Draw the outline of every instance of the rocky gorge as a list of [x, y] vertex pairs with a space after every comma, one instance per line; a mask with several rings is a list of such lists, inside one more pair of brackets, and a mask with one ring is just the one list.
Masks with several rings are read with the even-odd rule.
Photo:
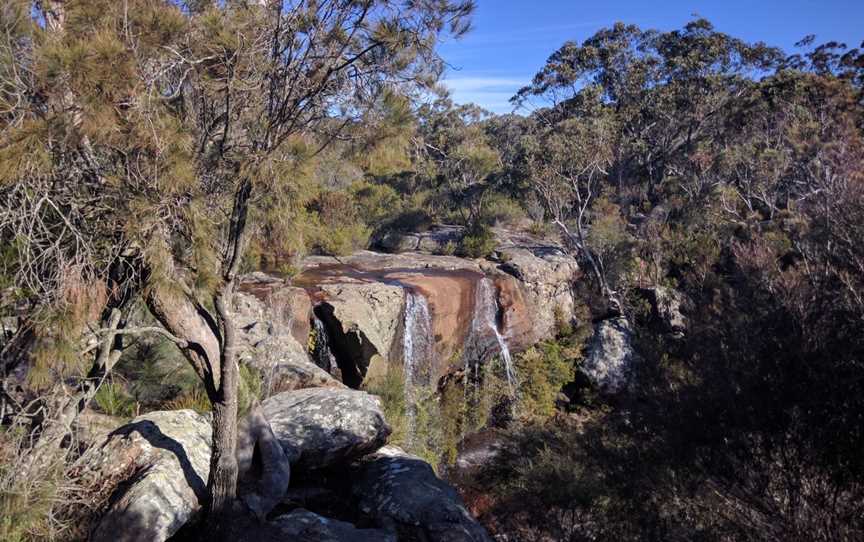
[[[305, 259], [302, 272], [292, 277], [258, 272], [243, 276], [233, 307], [241, 332], [240, 362], [261, 375], [263, 401], [241, 420], [238, 454], [241, 470], [241, 499], [259, 521], [243, 529], [265, 540], [351, 541], [356, 540], [490, 540], [483, 528], [472, 518], [455, 489], [439, 478], [430, 463], [388, 442], [392, 430], [379, 398], [364, 391], [375, 378], [395, 370], [400, 376], [408, 422], [406, 443], [414, 430], [418, 396], [439, 393], [449, 380], [468, 377], [493, 359], [500, 362], [500, 377], [512, 395], [519, 377], [511, 355], [555, 335], [563, 315], [573, 314], [573, 282], [579, 275], [578, 265], [560, 247], [526, 235], [501, 232], [493, 258], [475, 260], [442, 254], [447, 235], [408, 251], [394, 253], [363, 251], [340, 259], [316, 256]], [[85, 450], [72, 469], [73, 477], [101, 502], [101, 512], [92, 516], [92, 540], [183, 540], [195, 531], [209, 470], [210, 426], [206, 414], [178, 410], [149, 412], [116, 429], [90, 434]], [[267, 440], [253, 433], [266, 427]]]

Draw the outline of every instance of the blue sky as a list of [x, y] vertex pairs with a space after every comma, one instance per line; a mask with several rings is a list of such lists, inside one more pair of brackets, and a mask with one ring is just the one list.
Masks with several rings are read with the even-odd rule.
[[808, 34], [816, 34], [818, 43], [833, 40], [844, 42], [851, 47], [858, 47], [864, 39], [864, 0], [561, 0], [477, 0], [474, 30], [462, 40], [446, 42], [440, 51], [451, 66], [445, 77], [445, 84], [450, 88], [457, 103], [473, 102], [497, 113], [510, 112], [509, 98], [541, 68], [548, 56], [567, 40], [581, 41], [600, 29], [618, 21], [636, 24], [644, 28], [667, 30], [679, 28], [697, 14], [710, 20], [719, 30], [750, 41], [762, 41], [792, 51], [794, 43]]

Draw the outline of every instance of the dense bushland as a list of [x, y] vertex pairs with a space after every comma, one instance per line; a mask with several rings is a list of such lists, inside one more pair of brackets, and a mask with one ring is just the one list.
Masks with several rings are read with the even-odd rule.
[[[471, 2], [298, 2], [291, 12], [268, 4], [129, 1], [127, 11], [108, 1], [30, 2], [15, 0], [0, 5], [0, 280], [3, 395], [0, 482], [1, 533], [12, 540], [63, 534], [59, 501], [75, 492], [62, 481], [72, 421], [84, 404], [117, 416], [171, 406], [213, 411], [226, 447], [237, 412], [254, 400], [260, 381], [224, 359], [234, 324], [224, 308], [238, 273], [264, 268], [292, 274], [304, 253], [342, 254], [377, 244], [387, 233], [425, 230], [440, 222], [464, 227], [463, 239], [441, 250], [471, 258], [494, 257], [494, 227], [505, 226], [561, 242], [584, 267], [579, 314], [560, 315], [560, 338], [519, 355], [520, 402], [512, 404], [493, 365], [419, 399], [414, 442], [407, 442], [403, 377], [394, 370], [367, 386], [384, 397], [395, 439], [434, 463], [452, 464], [462, 437], [490, 424], [503, 426], [504, 455], [473, 481], [488, 525], [527, 539], [692, 540], [849, 540], [862, 538], [864, 302], [864, 54], [807, 37], [796, 54], [719, 33], [704, 19], [666, 33], [618, 23], [580, 43], [565, 43], [512, 102], [520, 114], [493, 116], [475, 106], [454, 104], [434, 83], [444, 66], [433, 50], [439, 32], [464, 32]], [[626, 396], [605, 398], [574, 378], [593, 322], [621, 314], [633, 323], [641, 365]], [[672, 287], [685, 298], [686, 333], [671, 335], [654, 326], [637, 288]], [[130, 325], [133, 309], [151, 313], [145, 329]], [[272, 52], [282, 48], [308, 52], [289, 58]]]

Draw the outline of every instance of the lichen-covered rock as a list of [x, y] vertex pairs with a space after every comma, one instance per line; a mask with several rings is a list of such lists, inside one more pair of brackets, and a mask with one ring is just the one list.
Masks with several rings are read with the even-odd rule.
[[266, 542], [286, 541], [295, 542], [396, 542], [396, 537], [391, 533], [378, 529], [360, 529], [349, 523], [327, 518], [303, 509], [295, 509], [288, 514], [280, 516], [268, 524], [267, 528], [268, 534], [265, 538]]
[[109, 506], [96, 527], [90, 539], [96, 542], [149, 542], [166, 540], [201, 511], [205, 497], [211, 451], [211, 425], [204, 417], [190, 410], [150, 412], [113, 431], [102, 444], [91, 447], [77, 462], [72, 472], [79, 483], [90, 489], [91, 497], [109, 497]]
[[80, 450], [85, 450], [95, 445], [103, 443], [111, 432], [123, 425], [125, 421], [121, 418], [100, 413], [88, 408], [81, 412], [75, 421], [72, 428], [74, 437], [77, 445]]
[[401, 538], [434, 542], [485, 542], [491, 540], [487, 533], [469, 513], [454, 488], [438, 478], [428, 463], [393, 446], [387, 446], [356, 464], [353, 470], [356, 480], [353, 484], [352, 491], [362, 511], [381, 524], [398, 532]]
[[384, 444], [391, 431], [385, 421], [379, 398], [364, 392], [344, 389], [314, 388], [281, 393], [267, 399], [261, 403], [261, 411], [294, 468], [305, 470], [321, 468], [352, 460], [377, 450]]
[[449, 225], [436, 225], [424, 232], [388, 232], [375, 241], [375, 245], [388, 252], [402, 253], [407, 252], [419, 252], [433, 254], [448, 254], [454, 251], [465, 234], [465, 228], [461, 226]]
[[315, 313], [324, 323], [327, 329], [332, 348], [340, 361], [340, 367], [344, 382], [354, 387], [359, 387], [375, 355], [380, 356], [384, 359], [391, 359], [391, 349], [398, 344], [397, 338], [400, 333], [405, 294], [401, 287], [383, 282], [366, 281], [346, 277], [338, 283], [324, 283], [319, 285], [322, 294], [327, 301], [316, 307]]
[[603, 392], [613, 394], [624, 390], [629, 383], [635, 366], [639, 358], [632, 345], [632, 331], [629, 323], [625, 317], [619, 317], [601, 321], [596, 325], [594, 335], [590, 345], [589, 353], [581, 368], [584, 374]]

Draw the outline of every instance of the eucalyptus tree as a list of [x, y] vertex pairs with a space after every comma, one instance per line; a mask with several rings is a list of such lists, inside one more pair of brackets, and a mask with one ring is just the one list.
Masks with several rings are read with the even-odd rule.
[[[89, 332], [114, 348], [123, 335], [156, 331], [176, 342], [202, 381], [213, 408], [213, 450], [208, 484], [210, 528], [216, 534], [235, 500], [238, 379], [236, 331], [231, 311], [232, 297], [250, 237], [263, 227], [277, 238], [290, 240], [300, 234], [290, 219], [312, 185], [309, 163], [385, 91], [395, 86], [408, 95], [411, 89], [434, 84], [443, 66], [434, 48], [441, 34], [460, 35], [468, 30], [471, 0], [277, 0], [175, 3], [165, 0], [46, 0], [36, 4], [15, 0], [2, 7], [6, 33], [17, 32], [11, 64], [3, 59], [3, 139], [0, 148], [0, 191], [5, 202], [1, 223], [3, 238], [16, 246], [8, 266], [22, 295], [56, 314], [80, 312], [79, 324], [66, 338], [79, 339], [95, 313], [104, 323]], [[127, 327], [117, 315], [133, 297], [143, 297], [161, 325], [157, 330]]]
[[591, 224], [593, 201], [606, 191], [614, 191], [622, 204], [641, 207], [659, 203], [668, 189], [681, 190], [694, 200], [711, 192], [713, 179], [701, 170], [699, 157], [710, 147], [721, 143], [726, 109], [757, 85], [752, 77], [780, 64], [782, 53], [761, 43], [750, 44], [714, 30], [709, 22], [701, 19], [688, 23], [682, 30], [659, 32], [620, 23], [600, 31], [580, 44], [567, 42], [551, 56], [532, 81], [511, 99], [515, 106], [532, 107], [537, 128], [526, 139], [526, 149], [521, 161], [527, 182], [545, 206], [547, 213], [594, 275], [598, 289], [613, 308], [618, 304], [601, 261], [585, 235]]
[[445, 198], [450, 204], [455, 205], [465, 226], [474, 228], [480, 225], [485, 199], [489, 189], [490, 176], [501, 169], [501, 156], [490, 143], [482, 122], [490, 114], [474, 104], [456, 105], [446, 96], [422, 107], [418, 111], [419, 126], [417, 142], [419, 161], [427, 166], [425, 174], [435, 179], [436, 184], [444, 188]]

